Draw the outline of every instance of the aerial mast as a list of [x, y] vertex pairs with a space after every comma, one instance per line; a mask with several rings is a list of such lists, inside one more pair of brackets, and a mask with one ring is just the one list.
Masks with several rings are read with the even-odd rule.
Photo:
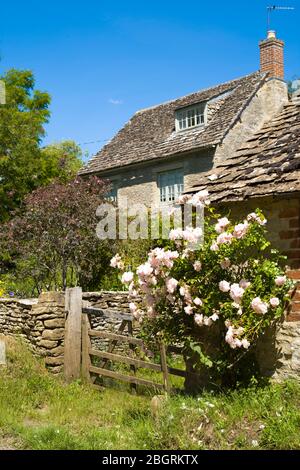
[[280, 6], [274, 5], [272, 6], [268, 6], [267, 9], [267, 31], [269, 32], [271, 29], [271, 20], [272, 12], [279, 11], [291, 11], [296, 9], [294, 7], [284, 6]]

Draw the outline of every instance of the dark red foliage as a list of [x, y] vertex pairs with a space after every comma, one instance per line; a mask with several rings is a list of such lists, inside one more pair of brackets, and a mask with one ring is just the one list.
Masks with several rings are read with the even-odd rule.
[[41, 187], [26, 197], [21, 214], [17, 215], [10, 221], [1, 227], [0, 232], [2, 248], [10, 253], [10, 257], [19, 269], [23, 270], [24, 274], [33, 278], [38, 289], [64, 288], [68, 285], [81, 285], [86, 288], [96, 285], [108, 266], [112, 250], [112, 244], [98, 239], [96, 235], [96, 226], [98, 222], [96, 215], [97, 207], [101, 204], [108, 189], [108, 184], [95, 176], [88, 179], [79, 178], [67, 184], [53, 183], [46, 187]]

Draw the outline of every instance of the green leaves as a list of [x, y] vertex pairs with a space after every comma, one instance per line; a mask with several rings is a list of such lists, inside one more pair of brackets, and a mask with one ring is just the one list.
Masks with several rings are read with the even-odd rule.
[[20, 205], [24, 196], [44, 182], [41, 172], [43, 157], [40, 147], [40, 143], [45, 133], [44, 126], [48, 121], [50, 116], [49, 108], [50, 98], [48, 94], [34, 89], [35, 83], [34, 77], [31, 71], [21, 71], [13, 69], [0, 78], [6, 84], [6, 105], [0, 105], [0, 177], [1, 181], [0, 194], [0, 221], [8, 218], [13, 210]]
[[[251, 354], [259, 337], [282, 316], [292, 283], [288, 280], [281, 282], [279, 277], [285, 275], [281, 265], [284, 258], [271, 246], [266, 229], [266, 221], [260, 209], [250, 214], [240, 223], [221, 218], [212, 207], [208, 207], [205, 219], [205, 237], [203, 246], [196, 251], [189, 250], [187, 244], [181, 240], [187, 235], [181, 233], [180, 241], [168, 242], [168, 249], [178, 250], [178, 256], [166, 274], [163, 270], [157, 275], [155, 286], [149, 284], [148, 289], [153, 299], [160, 299], [155, 304], [156, 316], [145, 323], [144, 327], [148, 332], [148, 337], [155, 337], [161, 331], [171, 344], [184, 344], [186, 358], [198, 365], [200, 369], [210, 369], [209, 374], [227, 374], [230, 366], [230, 373], [234, 375], [236, 368]], [[176, 289], [168, 290], [168, 281], [170, 277], [176, 284]], [[147, 296], [141, 293], [147, 313]], [[201, 269], [196, 270], [194, 266], [196, 261], [200, 263]]]
[[20, 279], [25, 283], [31, 281], [37, 291], [63, 289], [67, 286], [81, 285], [86, 290], [93, 290], [107, 271], [114, 246], [112, 241], [100, 241], [96, 235], [96, 228], [98, 221], [96, 214], [97, 208], [102, 201], [107, 190], [105, 182], [95, 177], [75, 180], [67, 184], [55, 183], [38, 189], [25, 198], [25, 206], [22, 214], [14, 218], [0, 227], [0, 253], [9, 253], [14, 270], [14, 276]]
[[194, 341], [188, 341], [190, 342], [186, 343], [186, 347], [185, 351], [188, 358], [196, 355], [198, 360], [197, 361], [198, 363], [203, 365], [208, 368], [212, 368], [213, 366], [213, 362], [208, 355], [204, 354], [200, 344]]

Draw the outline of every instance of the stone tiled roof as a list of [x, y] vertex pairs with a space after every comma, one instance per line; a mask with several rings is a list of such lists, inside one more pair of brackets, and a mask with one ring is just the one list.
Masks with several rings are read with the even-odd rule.
[[[245, 77], [210, 88], [192, 94], [136, 113], [133, 117], [101, 151], [81, 170], [80, 174], [86, 174], [104, 171], [150, 160], [159, 159], [174, 155], [212, 146], [219, 144], [236, 121], [248, 103], [266, 79], [266, 75], [257, 72]], [[221, 95], [225, 95], [220, 105], [212, 115], [206, 126], [195, 128], [181, 132], [175, 132], [175, 110], [202, 102], [208, 102]]]
[[223, 162], [199, 179], [199, 183], [188, 191], [193, 193], [205, 189], [209, 191], [211, 200], [217, 203], [242, 200], [249, 198], [300, 192], [300, 100], [296, 102], [289, 102], [283, 109], [272, 121], [266, 124], [263, 128], [247, 141], [243, 148], [239, 149], [234, 156]]

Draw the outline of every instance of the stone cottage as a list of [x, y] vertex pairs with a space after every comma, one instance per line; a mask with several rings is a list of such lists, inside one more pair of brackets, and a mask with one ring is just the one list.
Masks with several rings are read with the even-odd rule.
[[238, 79], [207, 89], [137, 112], [132, 118], [117, 134], [81, 171], [82, 175], [96, 174], [110, 180], [112, 185], [110, 196], [120, 204], [125, 197], [129, 204], [135, 202], [156, 205], [173, 203], [183, 191], [188, 191], [196, 185], [204, 174], [231, 158], [240, 147], [265, 124], [272, 121], [288, 102], [288, 94], [287, 85], [284, 81], [284, 60], [283, 55], [284, 43], [276, 38], [275, 32], [270, 31], [266, 40], [260, 42], [260, 53], [261, 67], [259, 71]]
[[[250, 75], [137, 112], [118, 134], [81, 171], [82, 175], [96, 174], [109, 179], [112, 183], [111, 198], [121, 204], [125, 197], [130, 204], [136, 202], [156, 205], [173, 204], [181, 193], [194, 193], [207, 188], [214, 204], [220, 206], [234, 218], [260, 207], [268, 219], [269, 232], [273, 242], [288, 258], [289, 276], [300, 282], [300, 93], [289, 96], [287, 84], [284, 80], [284, 42], [276, 38], [275, 31], [269, 31], [266, 39], [260, 42], [260, 70]], [[300, 285], [295, 289], [286, 320], [276, 334], [264, 339], [261, 349], [266, 375], [300, 378]], [[274, 350], [279, 351], [279, 357], [274, 360]]]

